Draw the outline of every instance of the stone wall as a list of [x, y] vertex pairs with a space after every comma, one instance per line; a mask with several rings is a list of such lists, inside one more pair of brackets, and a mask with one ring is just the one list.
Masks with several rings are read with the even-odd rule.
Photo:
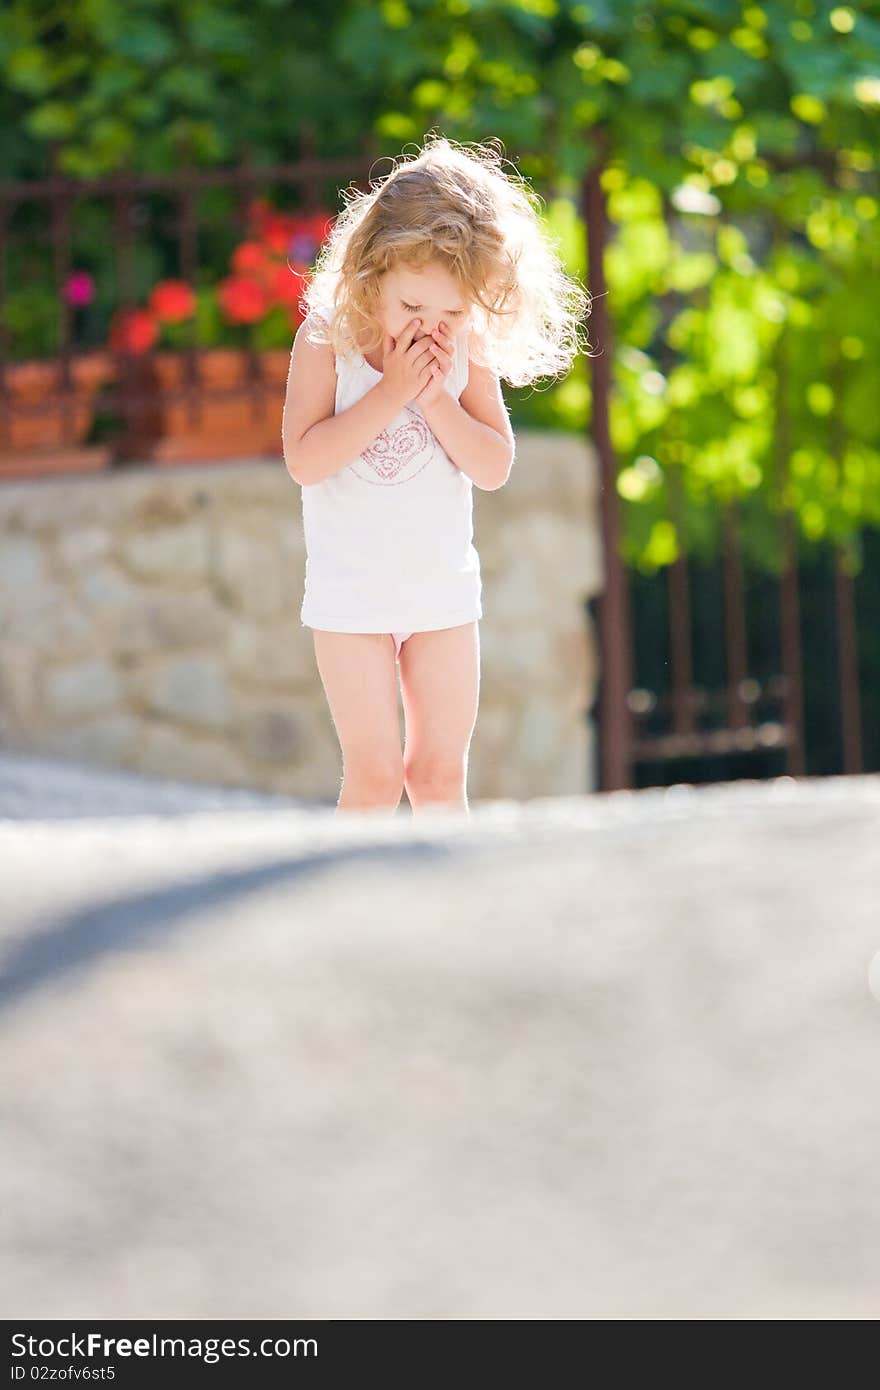
[[[0, 745], [187, 779], [277, 791], [336, 804], [341, 775], [341, 756], [314, 659], [311, 633], [299, 623], [304, 564], [300, 492], [281, 462], [247, 461], [170, 468], [132, 467], [103, 474], [0, 483]], [[581, 439], [558, 434], [524, 433], [508, 485], [493, 493], [474, 490], [475, 537], [484, 578], [480, 710], [469, 758], [470, 799], [560, 794], [593, 789], [593, 733], [589, 710], [595, 696], [596, 646], [584, 604], [602, 585], [595, 457]]]

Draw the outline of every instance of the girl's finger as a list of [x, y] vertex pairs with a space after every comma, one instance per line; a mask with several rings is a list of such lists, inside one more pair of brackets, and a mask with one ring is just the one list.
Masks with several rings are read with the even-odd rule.
[[417, 318], [413, 318], [405, 327], [398, 341], [402, 341], [406, 345], [405, 349], [411, 347], [416, 340], [415, 335], [418, 329], [421, 325], [421, 320]]

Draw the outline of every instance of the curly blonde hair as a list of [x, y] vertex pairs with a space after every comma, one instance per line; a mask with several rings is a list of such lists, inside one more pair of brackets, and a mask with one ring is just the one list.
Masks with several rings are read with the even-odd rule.
[[542, 200], [520, 174], [504, 172], [500, 138], [468, 147], [430, 131], [415, 157], [399, 156], [390, 172], [364, 192], [355, 187], [342, 190], [344, 205], [322, 246], [300, 302], [313, 341], [331, 344], [338, 354], [380, 350], [384, 336], [378, 314], [381, 274], [404, 263], [415, 270], [437, 261], [452, 275], [473, 310], [470, 351], [474, 362], [492, 369], [512, 386], [526, 386], [541, 378], [565, 375], [582, 349], [578, 327], [590, 308], [590, 295], [565, 269], [539, 218]]

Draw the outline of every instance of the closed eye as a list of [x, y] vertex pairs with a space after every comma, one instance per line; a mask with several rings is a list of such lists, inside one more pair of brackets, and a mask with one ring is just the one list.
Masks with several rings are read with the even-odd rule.
[[[408, 312], [416, 312], [424, 306], [418, 305], [413, 306], [401, 301], [404, 309]], [[453, 311], [447, 310], [445, 312], [451, 316], [459, 316], [465, 312], [462, 310]]]

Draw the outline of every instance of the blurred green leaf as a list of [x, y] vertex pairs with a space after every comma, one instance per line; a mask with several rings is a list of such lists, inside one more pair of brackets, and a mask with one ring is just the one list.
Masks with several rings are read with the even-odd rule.
[[27, 128], [36, 136], [46, 139], [61, 139], [68, 136], [77, 128], [78, 116], [75, 105], [57, 102], [48, 102], [36, 107], [27, 117]]

